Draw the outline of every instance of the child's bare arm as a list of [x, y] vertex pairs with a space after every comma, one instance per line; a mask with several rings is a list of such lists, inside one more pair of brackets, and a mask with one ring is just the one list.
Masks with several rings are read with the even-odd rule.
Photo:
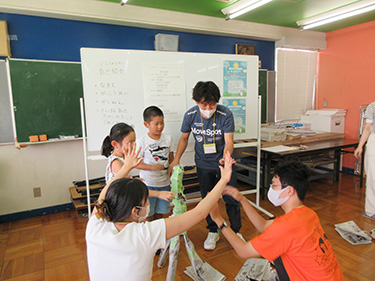
[[159, 163], [155, 164], [149, 164], [141, 163], [135, 168], [142, 170], [157, 171], [164, 170], [164, 166], [163, 165]]

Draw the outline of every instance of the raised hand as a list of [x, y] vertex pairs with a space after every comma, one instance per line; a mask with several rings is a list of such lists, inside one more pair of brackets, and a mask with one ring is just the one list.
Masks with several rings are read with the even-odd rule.
[[143, 158], [138, 158], [139, 154], [141, 150], [140, 147], [137, 151], [136, 147], [136, 143], [128, 143], [126, 149], [123, 150], [124, 156], [124, 166], [127, 166], [127, 168], [132, 169], [136, 167], [137, 165], [143, 161]]
[[227, 183], [230, 180], [232, 172], [232, 165], [236, 162], [231, 156], [229, 152], [228, 152], [224, 155], [223, 160], [224, 158], [224, 167], [220, 166], [219, 166], [221, 173], [221, 179], [226, 181]]

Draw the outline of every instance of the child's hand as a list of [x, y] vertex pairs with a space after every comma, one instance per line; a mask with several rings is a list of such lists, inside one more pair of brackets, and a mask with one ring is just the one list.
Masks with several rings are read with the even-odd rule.
[[219, 166], [221, 173], [221, 179], [227, 182], [230, 180], [232, 172], [232, 166], [235, 162], [235, 161], [231, 156], [229, 152], [227, 152], [224, 156], [224, 167], [220, 166]]
[[223, 191], [222, 195], [228, 195], [232, 197], [236, 200], [240, 202], [243, 198], [243, 196], [238, 189], [231, 186], [226, 186]]
[[173, 167], [178, 164], [180, 163], [176, 163], [173, 161], [169, 164], [168, 169], [168, 177], [170, 178], [173, 172]]
[[174, 199], [175, 193], [170, 191], [159, 191], [158, 194], [158, 198], [164, 200], [168, 202], [170, 202]]
[[143, 158], [138, 158], [139, 152], [140, 154], [141, 149], [136, 150], [136, 143], [128, 143], [126, 149], [123, 150], [124, 156], [124, 166], [126, 166], [130, 169], [132, 169], [136, 167], [137, 165], [143, 161]]

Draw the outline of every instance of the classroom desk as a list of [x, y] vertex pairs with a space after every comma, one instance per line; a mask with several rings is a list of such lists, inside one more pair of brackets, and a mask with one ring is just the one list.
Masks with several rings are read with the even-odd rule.
[[[319, 167], [319, 169], [327, 172], [321, 176], [333, 175], [333, 179], [338, 182], [341, 163], [341, 155], [347, 153], [352, 153], [352, 151], [344, 150], [348, 148], [356, 148], [358, 145], [358, 140], [348, 139], [334, 139], [332, 140], [323, 140], [304, 144], [304, 149], [276, 152], [267, 150], [267, 148], [261, 148], [262, 160], [262, 198], [264, 198], [264, 193], [263, 189], [267, 188], [271, 182], [271, 175], [272, 161], [277, 160], [297, 160], [303, 162], [308, 166], [318, 168], [317, 166], [332, 163], [334, 167], [331, 169]], [[360, 187], [362, 187], [363, 177], [363, 158], [362, 160], [360, 179]], [[323, 154], [328, 155], [329, 153], [333, 153], [333, 157], [330, 159], [318, 157]], [[317, 179], [319, 176], [313, 176], [309, 179]], [[311, 165], [309, 165], [309, 157], [311, 160]]]
[[[261, 192], [262, 198], [264, 198], [265, 192], [269, 186], [272, 174], [271, 170], [274, 162], [282, 160], [296, 160], [305, 163], [307, 166], [318, 169], [324, 173], [312, 175], [309, 179], [311, 180], [332, 175], [334, 180], [338, 181], [339, 177], [341, 162], [341, 155], [347, 153], [354, 153], [351, 151], [344, 150], [350, 148], [356, 148], [358, 144], [358, 140], [348, 139], [344, 139], [344, 134], [335, 134], [324, 134], [317, 136], [303, 138], [299, 140], [276, 142], [272, 143], [268, 142], [262, 142], [261, 149]], [[248, 154], [256, 153], [255, 148], [248, 147], [247, 149], [243, 147], [241, 148], [235, 146], [234, 157], [237, 158], [241, 158]], [[268, 150], [269, 148], [277, 145], [298, 146], [303, 145], [304, 149], [277, 152]], [[256, 167], [250, 165], [242, 164], [238, 160], [236, 165], [237, 165], [239, 169], [248, 169], [250, 175], [250, 171], [254, 172], [256, 171]], [[239, 179], [249, 183], [253, 184], [254, 179], [250, 179], [250, 176], [242, 175], [237, 173]], [[362, 187], [363, 181], [363, 160], [364, 154], [363, 152], [360, 176], [360, 187]], [[333, 164], [333, 169], [319, 166], [324, 164]]]

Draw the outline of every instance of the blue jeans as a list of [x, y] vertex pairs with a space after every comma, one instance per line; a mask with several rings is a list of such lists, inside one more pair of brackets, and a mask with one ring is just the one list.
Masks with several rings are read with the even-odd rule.
[[[212, 190], [221, 177], [220, 169], [206, 169], [197, 167], [198, 182], [199, 182], [202, 199], [206, 196], [208, 192]], [[226, 210], [231, 226], [232, 230], [237, 233], [240, 229], [242, 225], [241, 222], [241, 217], [240, 206], [239, 202], [234, 199], [230, 196], [224, 194], [223, 198], [226, 204]], [[206, 218], [207, 223], [207, 227], [210, 232], [217, 232], [218, 227], [215, 222], [211, 218], [209, 214]], [[235, 187], [237, 187], [237, 181], [235, 172], [234, 171], [228, 185]]]
[[[149, 217], [153, 216], [155, 214], [169, 214], [170, 212], [170, 202], [154, 197], [149, 197], [150, 207], [150, 212], [148, 216]], [[148, 186], [149, 191], [150, 190], [161, 191], [170, 191], [170, 186], [160, 187], [156, 187]]]

